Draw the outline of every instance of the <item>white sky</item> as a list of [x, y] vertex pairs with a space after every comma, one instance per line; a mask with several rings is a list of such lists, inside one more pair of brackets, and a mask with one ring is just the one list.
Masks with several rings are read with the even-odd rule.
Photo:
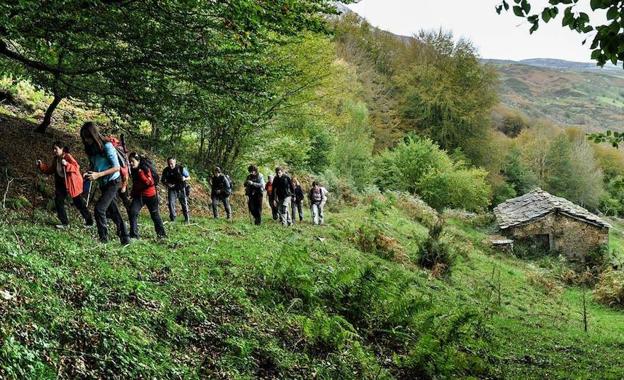
[[[443, 29], [452, 31], [456, 38], [465, 37], [472, 41], [483, 58], [490, 58], [518, 60], [532, 58], [555, 58], [589, 63], [591, 52], [589, 48], [593, 36], [582, 35], [561, 26], [562, 9], [556, 20], [547, 24], [541, 23], [539, 30], [532, 35], [528, 34], [530, 26], [527, 21], [514, 16], [512, 12], [503, 13], [499, 16], [495, 11], [495, 6], [501, 1], [497, 0], [363, 0], [359, 3], [349, 5], [350, 8], [365, 18], [373, 25], [399, 35], [412, 35], [422, 30]], [[532, 15], [537, 9], [542, 10], [546, 0], [535, 0], [533, 6]], [[589, 10], [589, 0], [582, 0], [578, 10]], [[589, 39], [584, 47], [581, 43], [585, 38]]]

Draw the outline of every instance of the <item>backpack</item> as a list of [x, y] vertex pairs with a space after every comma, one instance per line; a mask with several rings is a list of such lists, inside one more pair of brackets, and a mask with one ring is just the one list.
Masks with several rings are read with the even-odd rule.
[[128, 183], [129, 175], [129, 163], [125, 148], [122, 143], [118, 139], [113, 136], [109, 136], [108, 138], [111, 143], [115, 149], [117, 153], [118, 160], [121, 168], [120, 172], [122, 179], [122, 183]]
[[315, 191], [314, 187], [310, 192], [310, 199], [313, 204], [320, 204], [322, 201], [323, 196], [323, 192], [322, 188], [319, 188], [318, 191]]
[[160, 182], [160, 176], [153, 161], [146, 157], [143, 158], [145, 164], [150, 171], [154, 182], [154, 186], [158, 186]]
[[112, 136], [107, 137], [115, 149], [117, 153], [117, 156], [119, 161], [120, 167], [125, 168], [129, 167], [129, 163], [125, 148], [119, 140]]
[[228, 196], [232, 194], [233, 192], [234, 184], [229, 175], [225, 174], [224, 175], [224, 176], [228, 184], [228, 185], [225, 190], [225, 191]]

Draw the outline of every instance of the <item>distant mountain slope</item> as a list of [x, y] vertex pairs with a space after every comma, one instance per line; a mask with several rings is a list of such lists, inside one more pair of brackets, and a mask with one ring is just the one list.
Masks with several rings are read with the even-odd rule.
[[500, 92], [501, 102], [508, 107], [518, 110], [531, 117], [547, 119], [559, 124], [580, 126], [588, 131], [599, 131], [610, 129], [624, 131], [624, 69], [606, 69], [600, 70], [589, 64], [546, 59], [537, 59], [520, 62], [493, 60], [484, 60], [496, 67], [500, 75]]
[[505, 63], [510, 64], [514, 63], [519, 64], [523, 64], [531, 66], [561, 70], [584, 71], [590, 71], [620, 75], [624, 75], [624, 71], [622, 67], [611, 65], [606, 65], [602, 68], [591, 62], [578, 62], [549, 58], [535, 58], [531, 59], [526, 59], [518, 61], [490, 59], [486, 59], [483, 61], [498, 64]]

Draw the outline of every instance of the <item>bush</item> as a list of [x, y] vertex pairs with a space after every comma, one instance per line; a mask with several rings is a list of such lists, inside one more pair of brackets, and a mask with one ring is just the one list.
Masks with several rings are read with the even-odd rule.
[[624, 272], [617, 270], [609, 269], [600, 274], [598, 281], [593, 292], [594, 299], [598, 302], [605, 305], [619, 308], [624, 307]]
[[444, 227], [444, 221], [438, 221], [429, 231], [429, 235], [427, 239], [420, 248], [419, 263], [422, 267], [433, 270], [434, 275], [441, 275], [450, 271], [455, 258], [448, 246], [441, 238]]
[[420, 191], [423, 198], [429, 205], [438, 210], [445, 208], [458, 208], [473, 211], [481, 210], [487, 207], [490, 203], [491, 189], [486, 179], [487, 175], [486, 171], [482, 169], [470, 169], [466, 168], [440, 173], [430, 173], [424, 177], [420, 183]]
[[439, 210], [447, 207], [456, 208], [461, 208], [473, 211], [488, 207], [491, 196], [491, 189], [486, 180], [487, 172], [481, 169], [466, 168], [461, 161], [455, 162], [431, 140], [408, 137], [394, 149], [383, 152], [376, 161], [376, 172], [379, 173], [376, 182], [380, 189], [404, 191], [414, 194], [418, 194], [431, 206]]
[[442, 150], [430, 139], [424, 139], [408, 137], [392, 150], [387, 150], [380, 155], [376, 162], [376, 170], [379, 175], [376, 181], [380, 189], [385, 190], [392, 190], [405, 191], [411, 193], [416, 193], [419, 189], [418, 185], [424, 176], [432, 171], [439, 172], [444, 172], [452, 169], [452, 162], [446, 153]]

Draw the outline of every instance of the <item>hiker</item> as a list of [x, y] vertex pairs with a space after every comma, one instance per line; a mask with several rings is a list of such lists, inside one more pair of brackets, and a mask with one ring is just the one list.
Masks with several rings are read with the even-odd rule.
[[269, 175], [268, 177], [268, 181], [265, 186], [265, 189], [267, 194], [268, 200], [272, 213], [273, 220], [277, 220], [278, 218], [278, 209], [275, 203], [274, 193], [273, 188], [274, 177], [273, 175]]
[[172, 222], [174, 222], [176, 218], [176, 200], [180, 202], [186, 225], [190, 223], [188, 203], [186, 188], [187, 183], [190, 179], [190, 174], [186, 168], [178, 164], [174, 156], [167, 159], [168, 166], [163, 171], [161, 178], [163, 184], [167, 187], [168, 193], [168, 201], [169, 217]]
[[264, 176], [258, 172], [258, 168], [254, 165], [249, 165], [248, 170], [249, 174], [246, 179], [245, 184], [245, 192], [248, 199], [248, 208], [250, 213], [253, 217], [255, 225], [260, 225], [261, 223], [262, 206], [263, 198], [263, 192], [265, 188]]
[[304, 217], [303, 213], [303, 209], [304, 193], [300, 183], [297, 179], [293, 178], [292, 183], [293, 181], [294, 190], [292, 200], [292, 220], [294, 224], [297, 214], [299, 217], [299, 221], [302, 222]]
[[118, 192], [118, 196], [125, 208], [129, 216], [130, 213], [130, 208], [131, 204], [130, 193], [128, 190], [128, 186], [130, 178], [130, 170], [128, 160], [128, 150], [126, 149], [124, 137], [125, 136], [121, 135], [121, 139], [117, 139], [116, 137], [112, 136], [107, 136], [108, 139], [118, 152], [118, 157], [120, 161], [120, 180], [121, 178], [120, 188]]
[[166, 234], [162, 220], [159, 211], [159, 200], [157, 192], [158, 175], [152, 162], [148, 159], [139, 155], [138, 153], [134, 152], [129, 155], [130, 173], [132, 179], [131, 198], [131, 203], [129, 208], [130, 230], [130, 238], [139, 239], [138, 222], [138, 217], [140, 212], [144, 205], [147, 207], [154, 225], [155, 231], [159, 238], [165, 238]]
[[72, 199], [74, 206], [78, 209], [85, 221], [85, 226], [93, 226], [93, 219], [82, 196], [83, 188], [83, 180], [80, 171], [80, 166], [74, 158], [69, 152], [69, 149], [59, 142], [53, 143], [53, 157], [52, 164], [48, 165], [39, 160], [36, 163], [38, 168], [43, 174], [54, 175], [55, 181], [55, 197], [54, 199], [56, 212], [61, 223], [55, 228], [64, 229], [69, 227], [69, 220], [65, 208], [65, 200], [69, 194]]
[[211, 196], [213, 215], [215, 219], [218, 218], [218, 203], [222, 201], [228, 220], [232, 220], [232, 213], [229, 198], [232, 193], [232, 184], [228, 176], [224, 175], [220, 167], [215, 167], [211, 181]]
[[309, 200], [311, 207], [312, 217], [312, 221], [314, 225], [322, 225], [324, 221], [324, 216], [323, 212], [325, 204], [327, 200], [327, 190], [323, 187], [316, 181], [314, 181], [310, 190], [309, 195]]
[[107, 243], [108, 239], [107, 217], [113, 220], [117, 228], [117, 234], [120, 239], [122, 245], [126, 245], [130, 243], [127, 229], [115, 200], [121, 184], [120, 164], [117, 151], [109, 140], [102, 137], [96, 125], [92, 122], [87, 122], [80, 128], [80, 136], [84, 145], [85, 150], [90, 162], [90, 170], [83, 176], [91, 182], [98, 181], [101, 192], [100, 198], [96, 201], [94, 214], [100, 242]]
[[281, 167], [277, 167], [275, 170], [276, 175], [273, 180], [274, 204], [278, 209], [278, 213], [280, 221], [284, 226], [288, 226], [292, 225], [292, 222], [289, 209], [294, 191], [293, 185], [290, 177], [286, 175]]

